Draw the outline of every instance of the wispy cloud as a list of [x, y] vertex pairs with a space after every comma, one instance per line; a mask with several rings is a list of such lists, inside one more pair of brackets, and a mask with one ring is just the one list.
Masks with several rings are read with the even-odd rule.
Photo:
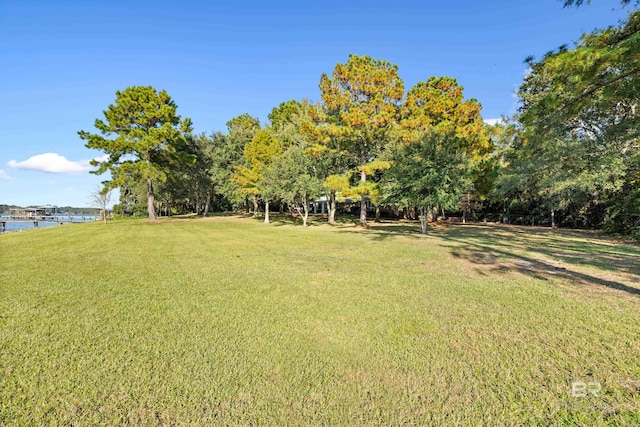
[[500, 118], [490, 118], [488, 119], [484, 119], [484, 122], [489, 125], [492, 126], [500, 122], [501, 122], [502, 119]]
[[[63, 156], [56, 153], [43, 153], [31, 157], [23, 161], [12, 160], [7, 163], [10, 168], [40, 171], [51, 173], [78, 173], [87, 172], [93, 168], [90, 164], [90, 160], [86, 160], [72, 161]], [[104, 156], [95, 159], [101, 161], [105, 161], [109, 156]]]
[[13, 178], [7, 174], [4, 170], [0, 169], [0, 179], [12, 180]]

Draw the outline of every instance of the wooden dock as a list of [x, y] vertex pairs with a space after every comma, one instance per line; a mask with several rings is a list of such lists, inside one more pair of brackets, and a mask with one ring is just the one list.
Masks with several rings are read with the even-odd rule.
[[50, 216], [43, 215], [39, 216], [8, 215], [0, 217], [0, 233], [5, 232], [7, 223], [33, 223], [33, 228], [39, 228], [39, 223], [57, 223], [61, 225], [65, 224], [90, 222], [95, 221], [96, 216], [74, 216], [70, 215]]

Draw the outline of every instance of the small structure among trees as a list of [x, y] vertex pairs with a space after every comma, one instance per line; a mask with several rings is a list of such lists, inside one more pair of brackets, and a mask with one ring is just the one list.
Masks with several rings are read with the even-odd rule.
[[48, 215], [47, 209], [43, 207], [36, 207], [32, 208], [11, 208], [9, 211], [9, 216], [13, 217], [17, 219], [42, 219]]

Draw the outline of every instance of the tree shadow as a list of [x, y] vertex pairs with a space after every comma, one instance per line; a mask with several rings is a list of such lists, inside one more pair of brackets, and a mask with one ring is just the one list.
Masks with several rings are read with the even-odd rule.
[[[291, 226], [304, 228], [303, 223], [303, 219], [299, 217], [294, 217], [288, 214], [282, 214], [279, 213], [275, 214], [270, 214], [270, 221], [268, 225], [278, 227], [287, 226]], [[307, 228], [316, 227], [327, 222], [314, 217], [313, 219], [310, 215], [307, 221]], [[264, 222], [264, 217], [254, 218], [260, 222]]]
[[[603, 272], [605, 276], [607, 271], [626, 276], [624, 281], [640, 285], [640, 249], [594, 233], [585, 233], [578, 231], [555, 230], [518, 227], [455, 227], [449, 228], [438, 237], [454, 244], [445, 246], [449, 248], [452, 255], [478, 265], [491, 266], [494, 272], [514, 271], [544, 280], [552, 277], [569, 279], [575, 283], [597, 285], [625, 292], [636, 297], [640, 297], [640, 287], [631, 286], [608, 277], [599, 277], [579, 271], [579, 266], [591, 266]], [[535, 254], [542, 255], [547, 259], [538, 259]]]
[[616, 273], [623, 273], [633, 276], [640, 276], [640, 247], [622, 242], [596, 232], [569, 230], [553, 230], [548, 228], [503, 226], [492, 227], [470, 227], [461, 233], [452, 226], [447, 235], [490, 246], [499, 245], [502, 249], [511, 248], [536, 253], [546, 256], [556, 261], [576, 265], [588, 265], [599, 269]]
[[423, 238], [429, 234], [425, 235], [420, 233], [420, 224], [394, 223], [377, 223], [370, 227], [366, 231], [367, 235], [371, 237], [372, 240], [377, 241], [381, 241], [393, 238], [399, 237], [415, 239]]
[[[371, 221], [365, 226], [360, 225], [358, 216], [344, 216], [337, 217], [334, 224], [329, 224], [326, 217], [319, 214], [312, 217], [311, 214], [308, 221], [308, 227], [329, 226], [337, 230], [352, 231], [361, 232], [365, 235], [370, 237], [374, 240], [383, 240], [399, 236], [418, 238], [420, 237], [419, 230], [420, 232], [419, 224], [412, 224], [408, 222], [394, 221], [387, 221], [375, 222]], [[284, 225], [302, 226], [302, 219], [285, 214], [278, 214], [270, 218], [270, 224], [274, 226], [286, 226]], [[262, 221], [262, 217], [257, 219]]]
[[157, 220], [163, 220], [167, 221], [176, 220], [174, 221], [183, 220], [201, 220], [206, 219], [229, 218], [251, 218], [251, 214], [248, 214], [236, 212], [211, 212], [206, 215], [197, 214], [193, 213], [176, 215], [164, 216], [159, 216]]

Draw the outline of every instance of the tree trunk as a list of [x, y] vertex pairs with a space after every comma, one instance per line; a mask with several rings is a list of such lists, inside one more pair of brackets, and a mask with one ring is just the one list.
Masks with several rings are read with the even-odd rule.
[[302, 201], [304, 211], [303, 220], [303, 227], [307, 227], [308, 211], [308, 207], [307, 198], [303, 196]]
[[469, 212], [471, 209], [471, 201], [470, 196], [468, 191], [467, 190], [464, 194], [464, 205], [462, 211], [462, 223], [465, 224], [467, 223], [467, 220], [469, 216]]
[[[367, 225], [367, 212], [366, 205], [367, 200], [366, 197], [363, 193], [361, 196], [360, 219], [360, 225]], [[361, 170], [360, 175], [360, 180], [363, 185], [366, 183], [366, 172], [363, 170]], [[366, 159], [363, 155], [362, 162], [363, 167], [366, 162]]]
[[207, 217], [210, 206], [211, 198], [211, 189], [210, 189], [208, 190], [207, 190], [205, 206], [203, 213], [203, 216]]
[[105, 226], [107, 223], [107, 211], [106, 206], [105, 206], [102, 211], [103, 218]]
[[421, 207], [420, 210], [421, 211], [419, 217], [421, 225], [421, 234], [425, 234], [427, 233], [428, 221], [428, 211], [426, 211], [424, 207]]
[[551, 210], [551, 224], [552, 228], [556, 228], [555, 217], [555, 210]]
[[148, 211], [148, 216], [150, 221], [154, 221], [156, 220], [156, 216], [154, 204], [154, 196], [153, 187], [151, 179], [147, 179], [148, 189], [148, 199], [147, 203]]
[[335, 217], [337, 208], [336, 201], [336, 195], [335, 191], [330, 191], [328, 201], [328, 222], [331, 226], [336, 224]]
[[196, 179], [195, 186], [195, 213], [196, 215], [200, 215], [201, 209], [201, 200], [198, 181]]
[[255, 194], [252, 196], [254, 209], [253, 214], [253, 218], [257, 218], [258, 214], [258, 198]]
[[380, 208], [381, 207], [377, 206], [375, 208], [375, 218], [374, 222], [376, 223], [380, 223], [380, 217], [381, 211], [380, 213]]
[[270, 213], [269, 206], [269, 201], [265, 201], [265, 213], [264, 222], [265, 224], [269, 224], [270, 223], [269, 216], [269, 211]]

